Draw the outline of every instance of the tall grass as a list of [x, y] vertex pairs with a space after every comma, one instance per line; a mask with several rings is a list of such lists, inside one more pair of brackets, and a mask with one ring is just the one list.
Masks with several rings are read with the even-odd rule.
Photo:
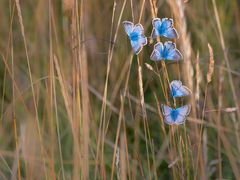
[[[239, 120], [240, 116], [239, 101], [239, 61], [240, 30], [239, 1], [209, 0], [197, 1], [169, 0], [100, 0], [96, 1], [76, 0], [39, 0], [35, 1], [4, 0], [0, 2], [0, 100], [0, 179], [240, 179], [240, 138]], [[178, 63], [154, 62], [149, 58], [155, 42], [151, 38], [140, 54], [135, 56], [132, 52], [129, 41], [122, 27], [122, 21], [126, 20], [143, 24], [145, 31], [145, 35], [149, 37], [152, 29], [151, 20], [155, 17], [169, 17], [174, 19], [174, 24], [179, 34], [176, 44], [185, 58]], [[187, 103], [191, 104], [192, 110], [184, 125], [170, 126], [165, 124], [161, 111], [160, 104], [166, 104], [178, 107]], [[178, 101], [173, 100], [169, 94], [169, 82], [175, 79], [181, 79], [192, 91], [191, 97]], [[161, 41], [167, 40], [161, 37]]]

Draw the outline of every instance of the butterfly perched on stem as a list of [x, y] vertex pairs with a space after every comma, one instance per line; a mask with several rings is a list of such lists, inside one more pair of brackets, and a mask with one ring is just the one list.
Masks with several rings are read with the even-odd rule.
[[152, 38], [156, 38], [162, 36], [163, 36], [170, 39], [178, 38], [178, 34], [176, 30], [173, 26], [173, 20], [169, 18], [162, 18], [162, 20], [159, 18], [154, 18], [152, 21], [153, 28], [151, 36]]
[[180, 80], [173, 80], [170, 84], [170, 88], [172, 97], [176, 98], [177, 97], [181, 97], [190, 95], [191, 93], [190, 89], [185, 86], [184, 86]]
[[184, 123], [191, 110], [191, 106], [189, 105], [185, 105], [181, 107], [175, 109], [163, 104], [162, 103], [161, 107], [164, 118], [164, 122], [167, 124], [172, 125], [174, 124], [179, 125]]
[[171, 42], [172, 41], [168, 41], [163, 44], [164, 43], [158, 42], [158, 43], [154, 45], [154, 49], [150, 57], [150, 59], [154, 61], [167, 60], [172, 60], [177, 61], [181, 59], [182, 59], [182, 55], [178, 49], [176, 49], [176, 47], [175, 43]]
[[123, 23], [124, 29], [128, 36], [129, 37], [132, 48], [135, 54], [139, 54], [143, 47], [143, 46], [147, 44], [147, 39], [144, 34], [144, 30], [142, 25], [139, 23], [135, 25], [132, 22], [128, 21], [124, 21]]

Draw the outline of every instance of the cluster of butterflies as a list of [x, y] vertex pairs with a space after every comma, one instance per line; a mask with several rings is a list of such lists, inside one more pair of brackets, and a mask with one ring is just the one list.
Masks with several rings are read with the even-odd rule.
[[[164, 42], [166, 43], [159, 42], [154, 45], [153, 51], [150, 57], [151, 60], [156, 61], [167, 60], [178, 61], [183, 58], [180, 52], [176, 47], [175, 43], [169, 41]], [[130, 40], [131, 45], [134, 53], [139, 54], [143, 47], [143, 46], [147, 44], [147, 39], [145, 35], [144, 36], [144, 31], [143, 26], [139, 23], [135, 25], [129, 21], [123, 21], [124, 29]], [[176, 30], [173, 26], [173, 20], [168, 18], [154, 18], [152, 22], [153, 28], [151, 36], [152, 39], [155, 39], [159, 37], [165, 37], [171, 39], [178, 38], [178, 34]], [[191, 105], [185, 105], [181, 107], [177, 108], [172, 108], [166, 105], [162, 104], [161, 107], [164, 118], [165, 123], [171, 125], [175, 124], [177, 125], [185, 123], [186, 118], [189, 114], [191, 109]], [[185, 86], [184, 86], [180, 80], [173, 80], [170, 84], [170, 88], [172, 97], [174, 98], [187, 96], [191, 94], [191, 91]]]
[[[147, 39], [145, 35], [144, 36], [144, 31], [143, 26], [139, 23], [135, 25], [132, 22], [128, 21], [124, 21], [123, 23], [125, 31], [129, 37], [132, 48], [135, 54], [139, 54], [143, 47], [143, 46], [147, 44]], [[150, 59], [154, 61], [167, 60], [173, 60], [177, 61], [183, 58], [180, 52], [176, 48], [176, 44], [170, 41], [168, 41], [163, 44], [162, 42], [158, 42], [158, 43], [154, 45], [154, 49], [150, 57]], [[163, 18], [162, 20], [159, 18], [154, 18], [152, 22], [153, 28], [153, 30], [151, 36], [154, 39], [158, 37], [163, 36], [170, 39], [178, 38], [178, 36], [177, 32], [175, 28], [173, 28], [173, 20], [168, 18]]]

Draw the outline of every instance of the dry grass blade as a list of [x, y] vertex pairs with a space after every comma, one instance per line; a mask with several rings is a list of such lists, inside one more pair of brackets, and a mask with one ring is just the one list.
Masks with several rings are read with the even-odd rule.
[[[184, 66], [182, 66], [182, 69], [184, 76], [182, 76], [182, 77], [184, 81], [190, 89], [193, 89], [192, 76], [191, 72], [193, 69], [191, 60], [192, 56], [192, 52], [191, 41], [190, 37], [187, 31], [187, 21], [185, 13], [185, 5], [183, 1], [181, 0], [168, 0], [167, 3], [169, 4], [172, 11], [174, 15], [176, 27], [178, 32], [179, 32], [179, 41], [181, 52], [184, 58]], [[194, 105], [193, 103], [192, 106]]]
[[53, 60], [54, 60], [54, 64], [56, 69], [59, 80], [59, 81], [61, 88], [62, 93], [64, 100], [66, 108], [68, 115], [68, 117], [70, 121], [70, 122], [72, 126], [72, 114], [70, 108], [71, 110], [70, 101], [70, 100], [68, 92], [67, 87], [64, 82], [66, 82], [63, 77], [61, 71], [61, 69], [59, 65], [58, 60], [56, 56], [57, 55], [54, 55]]
[[222, 91], [223, 89], [224, 77], [223, 70], [224, 69], [220, 68], [219, 73], [219, 81], [218, 94], [219, 98], [218, 103], [217, 122], [218, 128], [218, 135], [217, 139], [218, 145], [218, 161], [219, 159], [218, 166], [218, 173], [219, 179], [222, 179], [222, 165], [221, 158], [222, 160], [221, 151], [221, 138], [220, 136], [221, 132], [220, 134], [221, 120], [221, 111], [223, 103], [222, 101], [223, 99], [223, 95], [222, 97], [223, 93]]
[[238, 101], [239, 103], [238, 99], [237, 94], [235, 89], [233, 80], [232, 75], [230, 71], [231, 71], [231, 69], [228, 56], [226, 47], [222, 30], [219, 16], [217, 8], [216, 1], [214, 0], [212, 0], [212, 2], [214, 10], [215, 17], [217, 24], [218, 32], [220, 37], [220, 41], [222, 49], [224, 55], [224, 59], [228, 70], [228, 75], [229, 81], [233, 96], [237, 109], [238, 118], [240, 118], [240, 111]]
[[114, 176], [115, 163], [116, 159], [116, 155], [118, 148], [118, 144], [120, 133], [121, 127], [123, 116], [124, 110], [124, 106], [123, 101], [124, 103], [123, 97], [121, 94], [121, 105], [119, 117], [118, 122], [116, 135], [114, 148], [113, 157], [111, 169], [111, 180], [113, 180]]
[[[102, 104], [100, 122], [100, 127], [98, 140], [97, 145], [97, 152], [96, 163], [99, 159], [99, 153], [101, 153], [100, 155], [101, 173], [103, 177], [105, 177], [104, 158], [104, 147], [105, 135], [108, 129], [107, 130], [108, 127], [106, 121], [106, 106], [108, 91], [109, 75], [111, 67], [111, 64], [113, 56], [113, 52], [119, 29], [121, 20], [123, 15], [123, 11], [124, 11], [127, 0], [124, 0], [120, 13], [117, 24], [116, 30], [114, 35], [113, 36], [113, 31], [116, 6], [116, 1], [114, 1], [112, 15], [111, 29], [110, 36], [110, 41], [111, 43], [113, 37], [113, 44], [109, 43], [108, 54], [107, 69], [105, 81], [104, 90], [103, 100]], [[95, 170], [95, 178], [96, 180], [98, 167], [96, 165]], [[99, 152], [100, 147], [101, 147], [101, 151]]]
[[[26, 55], [27, 63], [28, 67], [28, 71], [30, 80], [31, 88], [33, 99], [34, 108], [36, 121], [37, 127], [38, 132], [40, 141], [40, 146], [42, 155], [44, 158], [44, 149], [43, 145], [42, 136], [40, 125], [39, 119], [38, 116], [38, 109], [35, 94], [33, 85], [33, 81], [31, 69], [29, 56], [28, 53], [27, 44], [26, 40], [24, 27], [23, 22], [22, 14], [20, 5], [19, 0], [15, 0], [16, 5], [17, 9], [19, 22], [20, 24], [21, 32], [23, 39], [24, 43], [24, 47]], [[45, 176], [47, 177], [46, 172], [46, 164], [45, 161], [43, 165], [44, 167]]]
[[199, 64], [199, 53], [197, 53], [196, 62], [196, 67], [195, 65], [196, 73], [196, 83], [195, 98], [198, 103], [199, 102], [200, 94], [200, 88], [201, 74]]
[[210, 44], [208, 44], [209, 52], [210, 56], [209, 61], [208, 71], [207, 76], [207, 83], [210, 83], [212, 80], [212, 78], [214, 70], [214, 59], [213, 50]]
[[153, 67], [149, 64], [147, 63], [145, 63], [145, 65], [149, 70], [154, 71]]
[[[18, 132], [17, 130], [16, 109], [15, 89], [14, 85], [15, 79], [14, 66], [14, 61], [13, 44], [13, 40], [12, 27], [13, 17], [15, 10], [15, 3], [10, 13], [11, 13], [11, 28], [10, 33], [11, 45], [10, 49], [11, 53], [12, 73], [13, 80], [12, 83], [12, 88], [13, 106], [13, 127], [14, 131], [15, 143], [17, 155], [18, 170], [17, 168], [18, 174], [18, 179], [21, 180], [21, 166], [19, 156], [20, 149], [19, 149]], [[5, 76], [6, 74], [6, 68], [5, 70]], [[4, 76], [4, 80], [5, 81], [5, 78]], [[4, 84], [6, 83], [4, 82]]]
[[125, 152], [126, 146], [125, 148], [126, 144], [125, 139], [123, 134], [121, 134], [120, 141], [120, 173], [121, 171], [120, 175], [120, 179], [122, 180], [126, 180], [127, 178], [127, 169], [126, 154], [126, 150]]

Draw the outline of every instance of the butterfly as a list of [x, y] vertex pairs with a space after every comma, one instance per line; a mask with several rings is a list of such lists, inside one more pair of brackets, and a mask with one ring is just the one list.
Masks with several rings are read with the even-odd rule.
[[178, 34], [175, 28], [173, 28], [173, 20], [168, 18], [162, 18], [162, 20], [159, 18], [154, 18], [152, 21], [153, 29], [151, 37], [154, 38], [156, 38], [160, 36], [164, 36], [164, 37], [172, 39], [177, 38], [178, 38]]
[[163, 104], [161, 106], [163, 115], [164, 117], [164, 122], [167, 124], [172, 125], [174, 124], [179, 125], [184, 123], [191, 110], [191, 106], [189, 105], [185, 105], [181, 107], [175, 109]]
[[142, 25], [139, 23], [135, 25], [132, 22], [128, 21], [124, 21], [123, 23], [124, 29], [128, 36], [129, 37], [132, 48], [135, 54], [139, 54], [142, 49], [143, 46], [147, 44], [147, 39], [144, 34], [144, 30]]
[[178, 49], [176, 49], [176, 47], [175, 43], [171, 42], [172, 41], [168, 41], [164, 43], [164, 45], [160, 42], [154, 45], [154, 49], [150, 57], [150, 59], [154, 61], [167, 60], [172, 60], [177, 61], [181, 59], [182, 59], [182, 55]]
[[181, 84], [183, 83], [179, 80], [173, 80], [170, 84], [170, 88], [172, 96], [172, 97], [176, 98], [177, 97], [187, 96], [191, 94], [191, 91], [185, 86]]

